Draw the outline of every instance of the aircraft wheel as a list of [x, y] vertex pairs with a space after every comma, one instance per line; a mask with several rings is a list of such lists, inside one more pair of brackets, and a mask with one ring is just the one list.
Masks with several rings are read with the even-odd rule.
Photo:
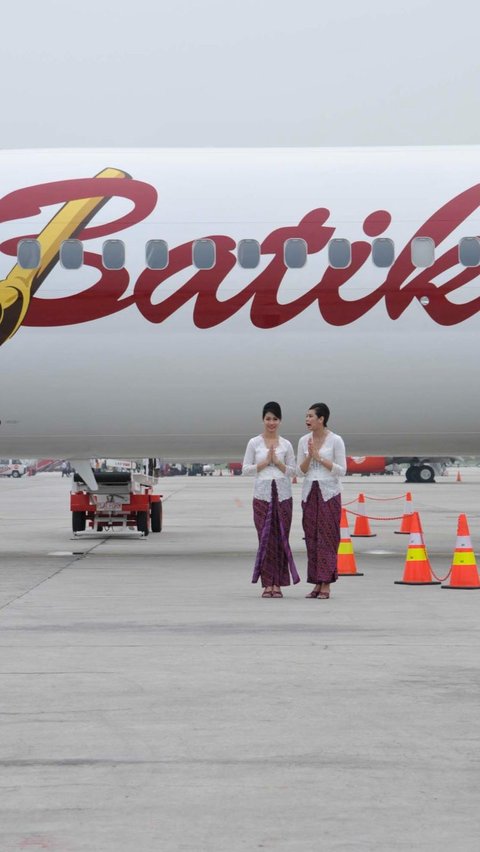
[[19, 471], [15, 470], [11, 473], [12, 478], [19, 478], [20, 476], [20, 475]]
[[72, 529], [74, 533], [77, 532], [84, 531], [86, 527], [86, 511], [72, 511]]
[[137, 514], [137, 530], [147, 536], [149, 531], [148, 524], [148, 513], [140, 510]]
[[418, 482], [429, 483], [434, 481], [435, 473], [432, 467], [428, 465], [422, 465], [418, 470]]
[[406, 471], [406, 481], [410, 483], [411, 482], [417, 482], [419, 481], [418, 472], [418, 468], [411, 466]]
[[152, 533], [160, 533], [162, 529], [162, 517], [163, 513], [161, 500], [157, 502], [152, 502], [151, 507], [151, 529]]

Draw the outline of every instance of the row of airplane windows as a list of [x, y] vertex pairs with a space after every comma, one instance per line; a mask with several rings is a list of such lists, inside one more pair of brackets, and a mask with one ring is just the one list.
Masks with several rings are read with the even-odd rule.
[[[216, 243], [210, 239], [199, 239], [192, 244], [192, 265], [198, 269], [209, 270], [216, 265]], [[431, 237], [414, 237], [411, 242], [411, 260], [415, 267], [425, 268], [431, 266], [435, 259], [435, 244]], [[167, 268], [169, 261], [168, 243], [160, 238], [147, 241], [145, 248], [145, 262], [148, 269], [159, 270]], [[287, 268], [300, 269], [307, 264], [308, 244], [301, 238], [290, 238], [284, 242], [284, 261]], [[38, 269], [41, 264], [41, 245], [37, 239], [25, 239], [18, 242], [17, 261], [22, 269]], [[328, 261], [332, 268], [346, 268], [352, 263], [351, 241], [341, 238], [334, 238], [328, 242]], [[125, 266], [126, 254], [123, 240], [113, 239], [104, 241], [102, 249], [102, 262], [105, 269], [118, 270]], [[73, 238], [62, 242], [60, 249], [60, 262], [63, 268], [71, 270], [78, 269], [83, 266], [83, 243]], [[372, 261], [375, 266], [385, 268], [391, 267], [395, 259], [395, 247], [391, 238], [377, 238], [372, 241]], [[237, 247], [238, 262], [241, 268], [254, 269], [260, 264], [261, 250], [259, 242], [253, 239], [240, 240]], [[458, 244], [458, 261], [465, 267], [474, 267], [480, 265], [480, 237], [463, 237]]]

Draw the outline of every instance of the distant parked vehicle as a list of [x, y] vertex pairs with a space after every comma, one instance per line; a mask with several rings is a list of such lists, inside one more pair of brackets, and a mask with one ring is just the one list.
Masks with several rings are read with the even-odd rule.
[[10, 477], [14, 478], [18, 478], [24, 475], [26, 471], [26, 467], [21, 460], [17, 459], [0, 459], [0, 476]]
[[171, 464], [165, 463], [156, 468], [156, 469], [161, 477], [165, 476], [178, 476], [187, 474], [187, 468], [185, 465], [178, 463]]
[[188, 469], [188, 476], [198, 476], [196, 475], [204, 476], [205, 474], [204, 469], [204, 465], [200, 463], [191, 463]]
[[235, 475], [235, 476], [243, 474], [242, 473], [242, 462], [236, 461], [234, 462], [229, 462], [228, 464], [228, 468], [231, 474]]

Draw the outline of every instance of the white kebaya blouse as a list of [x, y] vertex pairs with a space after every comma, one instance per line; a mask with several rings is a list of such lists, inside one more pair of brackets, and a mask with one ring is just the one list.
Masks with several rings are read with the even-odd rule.
[[259, 472], [257, 470], [257, 464], [264, 462], [267, 457], [269, 450], [262, 435], [257, 435], [248, 442], [243, 462], [242, 475], [255, 475], [254, 497], [271, 503], [272, 480], [276, 480], [279, 501], [291, 498], [292, 494], [291, 485], [291, 479], [295, 474], [295, 458], [293, 448], [290, 442], [282, 437], [278, 437], [278, 445], [275, 449], [275, 456], [287, 467], [284, 474], [276, 465], [270, 464]]
[[346, 455], [344, 441], [339, 435], [329, 431], [319, 451], [321, 457], [334, 463], [331, 471], [319, 462], [312, 460], [306, 474], [301, 473], [300, 466], [308, 456], [308, 442], [313, 436], [309, 433], [301, 438], [298, 445], [297, 464], [299, 475], [304, 476], [302, 495], [302, 501], [306, 501], [314, 481], [318, 481], [324, 502], [342, 492], [341, 477], [346, 474]]

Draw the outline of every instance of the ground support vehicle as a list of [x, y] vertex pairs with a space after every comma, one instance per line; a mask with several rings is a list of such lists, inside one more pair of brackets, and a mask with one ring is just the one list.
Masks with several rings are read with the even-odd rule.
[[136, 530], [146, 536], [149, 532], [160, 533], [162, 528], [162, 508], [161, 495], [153, 493], [153, 479], [141, 473], [93, 471], [99, 490], [93, 491], [87, 486], [79, 474], [74, 474], [70, 505], [72, 516], [72, 528], [74, 533], [84, 532], [87, 528], [98, 533], [107, 530]]
[[4, 476], [14, 478], [19, 478], [24, 475], [26, 471], [26, 467], [21, 460], [17, 459], [0, 459], [0, 476]]

